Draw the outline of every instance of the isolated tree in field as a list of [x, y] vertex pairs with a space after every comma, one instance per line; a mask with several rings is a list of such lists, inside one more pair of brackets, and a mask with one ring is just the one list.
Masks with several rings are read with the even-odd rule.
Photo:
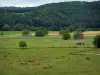
[[100, 48], [100, 35], [96, 35], [94, 38], [93, 43], [94, 47], [99, 48]]
[[23, 48], [27, 47], [27, 43], [24, 41], [20, 41], [19, 43], [19, 47], [22, 48]]
[[22, 36], [28, 36], [30, 33], [31, 32], [27, 29], [24, 29], [22, 32]]
[[61, 34], [64, 40], [67, 40], [71, 38], [70, 32], [67, 30], [61, 30], [60, 34]]

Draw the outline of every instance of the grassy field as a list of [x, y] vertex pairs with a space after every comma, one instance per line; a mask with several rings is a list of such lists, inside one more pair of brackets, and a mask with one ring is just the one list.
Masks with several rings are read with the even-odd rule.
[[[2, 31], [5, 33], [3, 34], [7, 36], [8, 34], [8, 36], [11, 35], [21, 35], [21, 31]], [[100, 31], [87, 31], [82, 33], [85, 35], [95, 35], [100, 34]], [[58, 36], [59, 35], [59, 31], [49, 31], [49, 34], [47, 35], [54, 36]], [[34, 31], [29, 32], [34, 35]]]
[[[100, 75], [100, 49], [94, 49], [92, 44], [93, 38], [95, 36], [85, 36], [85, 45], [81, 46], [75, 45], [76, 43], [76, 41], [72, 39], [70, 40], [62, 40], [61, 36], [47, 36], [39, 38], [38, 37], [30, 36], [14, 36], [16, 37], [4, 38], [0, 38], [0, 75]], [[18, 45], [19, 41], [20, 41], [22, 40], [26, 41], [28, 46], [24, 49], [20, 49]], [[13, 31], [11, 35], [15, 34], [14, 33]], [[16, 34], [17, 34], [17, 32], [15, 32]], [[18, 35], [19, 33], [18, 31]]]
[[5, 34], [3, 35], [12, 35], [21, 34], [21, 31], [1, 31]]

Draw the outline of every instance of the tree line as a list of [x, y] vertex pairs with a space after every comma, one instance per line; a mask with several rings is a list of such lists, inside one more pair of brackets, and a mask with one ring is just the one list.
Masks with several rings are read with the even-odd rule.
[[97, 28], [100, 28], [100, 1], [88, 2], [84, 2], [75, 1], [71, 2], [68, 2], [54, 3], [43, 5], [36, 7], [23, 7], [25, 8], [19, 7], [0, 7], [0, 30], [22, 30], [28, 28], [26, 29], [33, 30], [37, 30], [39, 28], [45, 28], [49, 30], [59, 30], [64, 29], [69, 27], [69, 29], [73, 28], [73, 30], [79, 29], [80, 27], [84, 29], [91, 29], [100, 30]]

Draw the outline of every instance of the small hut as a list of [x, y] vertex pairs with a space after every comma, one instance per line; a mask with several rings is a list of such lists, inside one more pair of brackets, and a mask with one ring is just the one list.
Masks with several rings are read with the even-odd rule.
[[82, 34], [81, 33], [77, 39], [77, 45], [83, 45], [84, 43], [84, 35]]

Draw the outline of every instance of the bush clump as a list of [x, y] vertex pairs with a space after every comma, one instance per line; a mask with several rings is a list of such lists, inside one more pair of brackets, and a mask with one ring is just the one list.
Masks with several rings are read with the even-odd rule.
[[90, 60], [90, 57], [86, 57], [87, 60]]
[[36, 31], [35, 34], [36, 37], [43, 37], [48, 34], [48, 31], [45, 29], [40, 29]]
[[100, 35], [96, 35], [94, 38], [93, 43], [94, 47], [99, 48], [100, 48]]
[[27, 47], [27, 43], [24, 41], [20, 41], [19, 43], [19, 47], [22, 48], [23, 48]]
[[67, 40], [71, 38], [70, 32], [67, 30], [61, 30], [60, 33], [65, 41], [66, 40]]

